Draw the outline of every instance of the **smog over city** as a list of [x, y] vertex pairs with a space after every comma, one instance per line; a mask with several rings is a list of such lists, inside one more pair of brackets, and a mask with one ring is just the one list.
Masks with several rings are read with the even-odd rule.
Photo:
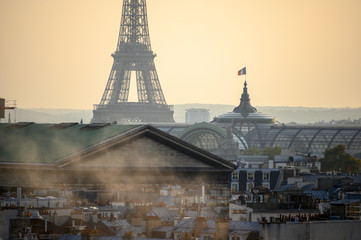
[[138, 240], [146, 239], [203, 240], [318, 240], [361, 239], [361, 87], [361, 0], [276, 1], [214, 0], [180, 1], [158, 0], [62, 0], [0, 1], [0, 240], [38, 239], [71, 240], [87, 239]]
[[[153, 0], [147, 4], [149, 27], [152, 49], [157, 55], [155, 62], [164, 94], [169, 104], [181, 104], [192, 103], [237, 105], [242, 88], [244, 77], [237, 76], [237, 72], [241, 67], [247, 66], [247, 78], [255, 106], [351, 107], [361, 108], [358, 91], [360, 87], [361, 36], [360, 1], [348, 0], [340, 5], [338, 1], [308, 1], [297, 2], [281, 0], [252, 2], [232, 0], [224, 4], [214, 0], [189, 1], [175, 1]], [[100, 100], [113, 60], [111, 55], [116, 49], [122, 6], [122, 0], [112, 0], [105, 3], [97, 1], [47, 1], [43, 0], [23, 1], [8, 1], [0, 0], [1, 22], [0, 28], [1, 36], [0, 77], [2, 85], [0, 96], [6, 99], [16, 99], [20, 108], [50, 108], [89, 109]]]

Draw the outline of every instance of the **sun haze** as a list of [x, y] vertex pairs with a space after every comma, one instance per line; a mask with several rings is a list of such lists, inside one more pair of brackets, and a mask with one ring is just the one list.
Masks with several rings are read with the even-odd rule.
[[[361, 87], [361, 1], [357, 0], [309, 0], [299, 1], [277, 0], [273, 1], [263, 0], [256, 1], [234, 0], [219, 1], [213, 0], [147, 0], [148, 17], [152, 49], [157, 55], [155, 62], [161, 85], [168, 104], [199, 103], [238, 105], [245, 77], [236, 75], [240, 68], [247, 66], [247, 81], [253, 105], [272, 106], [344, 107], [361, 107], [360, 91]], [[120, 26], [122, 0], [99, 1], [95, 0], [0, 0], [0, 97], [17, 100], [20, 108], [68, 108], [89, 109], [100, 101], [113, 63], [111, 55], [115, 50]]]

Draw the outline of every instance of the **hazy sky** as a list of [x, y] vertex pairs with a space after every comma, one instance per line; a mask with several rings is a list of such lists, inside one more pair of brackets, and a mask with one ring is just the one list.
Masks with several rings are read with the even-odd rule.
[[[248, 85], [253, 105], [272, 106], [343, 107], [361, 107], [361, 0], [160, 0], [147, 0], [148, 16], [152, 49], [157, 55], [155, 62], [162, 88], [168, 104], [197, 103], [226, 104], [238, 105], [245, 76], [238, 77], [236, 72], [246, 64]], [[122, 0], [0, 0], [0, 97], [17, 100], [19, 108], [91, 108], [100, 101], [113, 63], [111, 55], [116, 48], [121, 16]]]

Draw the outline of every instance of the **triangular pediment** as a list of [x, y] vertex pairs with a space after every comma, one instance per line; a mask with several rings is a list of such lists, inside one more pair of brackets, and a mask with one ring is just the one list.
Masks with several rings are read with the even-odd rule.
[[232, 170], [234, 165], [210, 153], [200, 149], [168, 134], [149, 126], [144, 126], [137, 129], [100, 143], [73, 156], [61, 160], [57, 162], [57, 166], [62, 168], [77, 169], [95, 169], [99, 168], [118, 169], [170, 169], [195, 170], [199, 169], [214, 170]]
[[127, 168], [204, 168], [208, 168], [212, 166], [189, 156], [181, 152], [147, 137], [143, 137], [141, 138], [135, 139], [120, 145], [113, 149], [109, 149], [103, 153], [84, 161], [80, 161], [73, 164], [73, 167], [86, 167]]

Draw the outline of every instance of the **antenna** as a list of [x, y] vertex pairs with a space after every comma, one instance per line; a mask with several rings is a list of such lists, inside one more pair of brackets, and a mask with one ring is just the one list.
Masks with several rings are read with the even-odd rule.
[[[15, 112], [16, 106], [16, 100], [5, 100], [4, 98], [0, 98], [0, 122], [1, 120], [1, 119], [5, 118], [5, 110], [14, 110], [14, 120], [16, 123], [16, 110]], [[10, 120], [10, 116], [9, 114], [9, 118]]]

